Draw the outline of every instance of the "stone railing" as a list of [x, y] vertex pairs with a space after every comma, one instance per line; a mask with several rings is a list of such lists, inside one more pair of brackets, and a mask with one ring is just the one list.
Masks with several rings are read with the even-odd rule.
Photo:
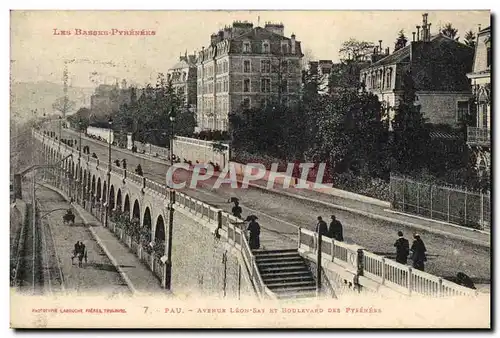
[[486, 128], [472, 127], [468, 127], [467, 130], [467, 143], [471, 144], [472, 145], [477, 145], [490, 146], [491, 144], [491, 130]]
[[[264, 283], [256, 264], [255, 257], [251, 251], [243, 231], [238, 224], [242, 224], [241, 220], [219, 209], [195, 199], [185, 194], [174, 191], [175, 207], [185, 209], [194, 216], [200, 218], [209, 223], [215, 224], [221, 231], [222, 237], [227, 239], [230, 244], [240, 251], [246, 268], [250, 275], [252, 282], [257, 293], [260, 298], [275, 298], [274, 293], [270, 291]], [[160, 260], [148, 254], [132, 241], [129, 235], [126, 235], [123, 230], [110, 221], [110, 227], [117, 237], [138, 256], [141, 260], [146, 262], [155, 275], [160, 275], [163, 266]], [[122, 176], [124, 180], [137, 185], [141, 188], [149, 189], [163, 195], [169, 201], [169, 190], [167, 186], [143, 177], [112, 165], [112, 173]], [[100, 169], [107, 170], [107, 164], [100, 163], [96, 159], [90, 160], [87, 157], [87, 162], [95, 164]], [[59, 144], [57, 141], [50, 139], [45, 139], [47, 145], [50, 145], [56, 149]], [[42, 135], [34, 133], [35, 137], [42, 141]], [[75, 150], [63, 148], [67, 153]]]
[[[449, 296], [471, 296], [478, 295], [476, 291], [451, 282], [444, 279], [415, 269], [409, 266], [398, 263], [394, 261], [372, 253], [359, 246], [336, 241], [328, 237], [322, 236], [322, 255], [324, 259], [342, 266], [359, 276], [363, 276], [389, 288], [408, 295], [416, 294], [436, 297]], [[298, 246], [299, 250], [309, 251], [313, 251], [317, 242], [317, 234], [309, 230], [300, 228], [299, 233]]]

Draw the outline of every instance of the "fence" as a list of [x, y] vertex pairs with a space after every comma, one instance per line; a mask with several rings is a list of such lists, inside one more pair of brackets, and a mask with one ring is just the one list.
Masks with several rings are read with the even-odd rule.
[[485, 194], [441, 186], [418, 182], [407, 178], [390, 176], [390, 185], [392, 200], [392, 205], [394, 209], [416, 214], [429, 218], [448, 222], [479, 229], [490, 229], [491, 225], [491, 200], [489, 192]]
[[[433, 275], [412, 268], [394, 261], [372, 253], [359, 246], [333, 240], [333, 239], [323, 236], [321, 249], [323, 257], [361, 275], [389, 288], [398, 290], [409, 295], [416, 294], [436, 297], [449, 296], [471, 296], [476, 295], [476, 291], [462, 286]], [[309, 230], [300, 228], [298, 235], [298, 250], [313, 251], [317, 244], [317, 234]]]

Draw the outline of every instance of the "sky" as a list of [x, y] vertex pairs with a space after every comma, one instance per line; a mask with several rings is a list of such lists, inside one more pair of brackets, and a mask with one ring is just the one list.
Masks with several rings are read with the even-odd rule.
[[[100, 83], [114, 83], [116, 78], [141, 85], [155, 80], [157, 73], [166, 71], [177, 62], [180, 54], [189, 53], [208, 45], [211, 34], [236, 20], [253, 22], [254, 26], [263, 26], [267, 21], [284, 23], [286, 37], [295, 34], [307, 56], [316, 59], [331, 59], [337, 62], [341, 43], [351, 38], [377, 43], [381, 39], [384, 50], [387, 46], [392, 50], [399, 31], [403, 29], [410, 40], [416, 25], [421, 25], [423, 11], [309, 11], [11, 11], [11, 79], [20, 82], [47, 81], [61, 83], [65, 59], [91, 60], [99, 63], [92, 64], [86, 61], [76, 62], [68, 65], [70, 85], [81, 87], [94, 87], [93, 79], [99, 78]], [[479, 23], [483, 28], [490, 25], [490, 11], [427, 11], [432, 33], [437, 33], [439, 27], [449, 22], [458, 29], [461, 40], [468, 29], [477, 32]], [[75, 35], [75, 29], [88, 30], [140, 30], [155, 31], [155, 35], [137, 36], [116, 35], [112, 36], [91, 36]], [[72, 35], [55, 35], [53, 29], [70, 31]], [[102, 64], [110, 61], [114, 63], [113, 68]], [[91, 76], [91, 72], [98, 72], [97, 76]]]

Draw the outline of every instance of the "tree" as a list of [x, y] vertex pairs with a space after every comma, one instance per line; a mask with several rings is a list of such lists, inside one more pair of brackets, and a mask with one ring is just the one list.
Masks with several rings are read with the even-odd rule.
[[52, 106], [54, 110], [59, 111], [63, 116], [64, 118], [67, 114], [67, 113], [74, 109], [75, 105], [75, 102], [70, 100], [65, 96], [59, 98], [54, 102]]
[[458, 41], [459, 37], [458, 35], [457, 37], [458, 30], [453, 27], [451, 23], [446, 23], [448, 24], [445, 24], [444, 28], [441, 29], [441, 33], [445, 36], [449, 37], [451, 39]]
[[473, 48], [475, 47], [475, 41], [476, 37], [474, 33], [470, 30], [469, 31], [465, 33], [464, 42], [467, 46], [469, 46]]
[[404, 34], [404, 30], [400, 30], [399, 33], [398, 37], [395, 43], [394, 52], [400, 49], [405, 47], [408, 41], [408, 40]]
[[343, 43], [339, 51], [340, 56], [344, 60], [362, 60], [368, 55], [372, 53], [375, 46], [372, 42], [361, 41], [351, 38], [347, 41], [343, 42]]
[[68, 120], [72, 126], [74, 128], [78, 130], [86, 130], [90, 122], [91, 112], [91, 110], [87, 108], [83, 107], [82, 107], [74, 114], [68, 117]]
[[396, 113], [392, 122], [393, 130], [392, 156], [393, 160], [393, 169], [405, 174], [409, 174], [418, 171], [426, 166], [427, 154], [427, 149], [429, 148], [430, 140], [429, 132], [425, 124], [425, 120], [419, 106], [415, 106], [416, 94], [412, 74], [410, 69], [403, 74], [402, 85], [403, 95], [396, 109]]

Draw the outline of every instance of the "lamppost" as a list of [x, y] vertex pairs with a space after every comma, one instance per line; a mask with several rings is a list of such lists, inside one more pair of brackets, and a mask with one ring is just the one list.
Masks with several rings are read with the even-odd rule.
[[[165, 284], [166, 289], [169, 290], [171, 289], [172, 272], [172, 263], [171, 259], [172, 251], [173, 220], [174, 215], [175, 193], [172, 187], [169, 190], [169, 218], [168, 229], [167, 252], [167, 257], [165, 273], [166, 273]], [[172, 106], [169, 116], [170, 122], [170, 150], [169, 148], [171, 164], [172, 166], [174, 164], [173, 159], [174, 130], [175, 116], [175, 111]]]
[[108, 227], [108, 223], [111, 203], [109, 203], [110, 188], [111, 184], [110, 185], [111, 173], [111, 146], [112, 142], [111, 138], [112, 134], [112, 120], [111, 117], [108, 121], [109, 132], [108, 137], [108, 164], [107, 183], [108, 181], [107, 187], [106, 208], [105, 227]]
[[58, 149], [59, 154], [60, 152], [61, 141], [62, 127], [62, 118], [63, 117], [59, 116], [59, 137], [58, 142], [59, 140]]

